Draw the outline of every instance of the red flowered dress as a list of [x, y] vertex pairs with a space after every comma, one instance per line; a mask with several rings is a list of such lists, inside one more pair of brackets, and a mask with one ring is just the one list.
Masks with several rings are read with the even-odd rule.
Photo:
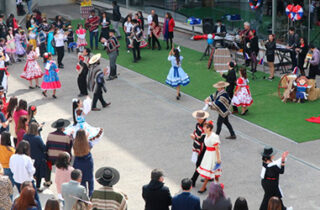
[[43, 73], [37, 61], [36, 60], [36, 56], [37, 56], [35, 51], [30, 51], [30, 52], [27, 56], [27, 60], [23, 73], [19, 76], [22, 78], [27, 79], [25, 80], [30, 80], [40, 78], [43, 76]]
[[242, 77], [241, 77], [237, 79], [237, 84], [236, 88], [235, 93], [232, 99], [232, 105], [239, 107], [240, 106], [249, 106], [253, 103], [253, 99], [252, 99], [248, 84], [248, 80]]
[[77, 31], [76, 29], [77, 39], [77, 47], [87, 46], [86, 37], [85, 39], [86, 34], [86, 30], [84, 29], [78, 29]]

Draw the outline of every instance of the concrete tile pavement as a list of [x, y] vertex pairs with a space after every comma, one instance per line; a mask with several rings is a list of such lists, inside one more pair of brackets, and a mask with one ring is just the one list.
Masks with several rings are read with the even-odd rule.
[[[108, 165], [117, 168], [121, 174], [120, 182], [116, 186], [128, 195], [129, 209], [143, 209], [144, 204], [141, 194], [141, 186], [149, 182], [151, 169], [158, 167], [165, 170], [165, 180], [173, 195], [180, 191], [180, 180], [185, 177], [190, 177], [194, 170], [194, 165], [190, 162], [192, 142], [189, 135], [194, 130], [195, 122], [191, 115], [192, 111], [203, 108], [202, 102], [184, 94], [181, 101], [175, 101], [175, 90], [129, 70], [119, 66], [120, 78], [107, 83], [108, 93], [104, 96], [112, 102], [111, 106], [100, 112], [93, 112], [88, 115], [87, 122], [94, 126], [102, 126], [105, 130], [105, 137], [92, 150], [96, 170], [100, 167]], [[250, 209], [258, 209], [263, 196], [259, 177], [261, 166], [261, 159], [259, 153], [265, 144], [273, 146], [280, 151], [288, 150], [292, 153], [288, 160], [285, 174], [281, 176], [280, 183], [285, 195], [284, 201], [286, 205], [301, 210], [319, 209], [319, 183], [320, 165], [318, 156], [314, 148], [319, 147], [319, 141], [302, 144], [296, 144], [237, 117], [231, 116], [231, 122], [235, 129], [238, 137], [237, 141], [229, 141], [224, 139], [228, 134], [224, 126], [221, 136], [222, 146], [223, 174], [221, 180], [225, 185], [226, 195], [231, 197], [233, 203], [240, 194], [248, 199]], [[59, 73], [63, 88], [57, 92], [58, 99], [44, 99], [39, 90], [27, 90], [28, 83], [18, 77], [23, 69], [24, 64], [16, 64], [9, 69], [11, 75], [9, 79], [9, 97], [14, 94], [19, 98], [24, 98], [30, 103], [38, 106], [37, 120], [47, 122], [42, 135], [45, 140], [48, 133], [52, 131], [50, 124], [58, 118], [62, 117], [72, 120], [71, 101], [78, 93], [76, 82], [76, 73], [74, 69], [76, 62], [76, 55], [67, 53], [64, 62], [66, 68]], [[77, 18], [77, 11], [74, 6], [42, 8], [50, 16], [50, 12], [62, 14], [66, 13], [72, 17]], [[52, 186], [41, 194], [43, 205], [48, 197], [56, 194], [55, 186]], [[217, 118], [216, 112], [209, 112], [214, 122]], [[202, 183], [198, 182], [194, 194], [200, 187]], [[107, 61], [103, 60], [102, 66], [106, 65]], [[207, 195], [200, 195], [202, 200]], [[96, 182], [94, 187], [100, 187]]]

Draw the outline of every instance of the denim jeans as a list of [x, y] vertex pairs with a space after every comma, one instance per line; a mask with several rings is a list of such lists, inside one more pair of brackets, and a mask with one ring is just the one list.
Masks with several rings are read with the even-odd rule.
[[28, 14], [32, 14], [32, 0], [27, 0]]
[[92, 50], [93, 48], [93, 38], [95, 38], [95, 47], [98, 48], [98, 31], [94, 32], [90, 32], [90, 46]]

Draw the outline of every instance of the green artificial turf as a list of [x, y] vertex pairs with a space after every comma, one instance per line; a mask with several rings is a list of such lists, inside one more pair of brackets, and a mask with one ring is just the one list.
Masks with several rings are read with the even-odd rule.
[[[251, 93], [254, 101], [248, 114], [242, 118], [267, 129], [298, 142], [303, 142], [313, 140], [320, 139], [320, 129], [319, 125], [305, 121], [305, 119], [315, 116], [319, 116], [320, 100], [313, 102], [308, 102], [301, 104], [293, 103], [289, 102], [285, 104], [281, 102], [277, 92], [279, 78], [276, 77], [273, 82], [260, 79], [253, 81], [249, 75]], [[212, 70], [207, 70], [207, 60], [200, 61], [201, 53], [185, 47], [181, 47], [181, 54], [184, 58], [182, 66], [185, 71], [190, 77], [191, 82], [180, 90], [185, 93], [190, 95], [198, 99], [203, 100], [215, 90], [212, 86], [212, 84], [222, 79], [220, 75]], [[146, 49], [141, 49], [141, 54], [142, 60], [137, 63], [133, 63], [133, 57], [132, 52], [128, 53], [125, 46], [125, 39], [120, 40], [121, 45], [120, 50], [120, 55], [117, 60], [117, 64], [125, 67], [162, 83], [164, 83], [171, 65], [167, 60], [169, 50], [165, 50], [165, 43], [161, 41], [162, 47], [162, 51]], [[94, 53], [102, 53], [103, 57], [108, 59], [106, 52], [102, 50], [94, 51]], [[260, 78], [265, 75], [261, 72], [258, 72], [256, 77]], [[75, 26], [80, 20], [71, 23]], [[89, 45], [89, 33], [86, 37]], [[172, 100], [176, 100], [173, 94]]]

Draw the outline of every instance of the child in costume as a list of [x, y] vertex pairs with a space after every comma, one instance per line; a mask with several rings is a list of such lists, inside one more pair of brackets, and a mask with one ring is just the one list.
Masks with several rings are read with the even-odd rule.
[[67, 43], [68, 47], [68, 51], [70, 54], [71, 50], [73, 53], [73, 49], [75, 44], [73, 44], [74, 42], [74, 32], [71, 25], [69, 25], [68, 28]]
[[15, 41], [14, 32], [12, 28], [9, 28], [8, 30], [6, 46], [6, 50], [5, 50], [10, 59], [10, 60], [12, 63], [16, 62], [16, 48]]
[[23, 41], [25, 37], [24, 37], [25, 35], [23, 30], [21, 28], [15, 35], [15, 40], [16, 50], [16, 54], [18, 57], [18, 59], [23, 57], [26, 53], [26, 51], [22, 44], [23, 44]]
[[[7, 59], [4, 53], [2, 47], [0, 50], [0, 86], [2, 87], [4, 94], [7, 92], [8, 86], [8, 78], [9, 74], [7, 70], [7, 66], [6, 61]], [[5, 100], [4, 103], [5, 105]]]
[[82, 52], [85, 46], [87, 46], [86, 37], [85, 39], [86, 35], [86, 29], [84, 29], [82, 24], [78, 24], [78, 29], [76, 30], [77, 40], [77, 47], [80, 52]]
[[176, 49], [172, 48], [172, 49], [169, 54], [168, 59], [168, 61], [170, 61], [172, 66], [167, 76], [166, 83], [171, 86], [174, 87], [176, 87], [177, 91], [177, 94], [176, 99], [179, 100], [181, 96], [180, 91], [180, 87], [181, 85], [185, 86], [189, 84], [190, 80], [189, 76], [187, 75], [181, 67], [181, 63], [184, 57], [180, 56], [180, 49], [179, 47]]
[[42, 94], [46, 97], [47, 97], [47, 90], [53, 90], [53, 94], [52, 97], [56, 99], [56, 89], [57, 89], [61, 88], [61, 84], [59, 80], [58, 74], [59, 70], [55, 62], [54, 61], [51, 53], [45, 53], [44, 55], [44, 59], [45, 73], [43, 77], [43, 81], [41, 85], [42, 90], [43, 90]]
[[33, 84], [32, 86], [32, 81], [35, 80], [36, 84], [35, 88], [40, 88], [38, 79], [42, 77], [43, 75], [43, 73], [37, 61], [35, 60], [39, 57], [38, 56], [33, 47], [33, 45], [28, 45], [27, 50], [27, 61], [23, 72], [20, 76], [20, 77], [29, 81], [30, 85], [29, 84], [29, 89], [34, 89]]
[[248, 84], [247, 74], [246, 73], [246, 69], [242, 68], [240, 70], [240, 76], [237, 80], [236, 84], [237, 84], [234, 95], [231, 102], [232, 104], [238, 107], [242, 106], [242, 111], [241, 115], [243, 115], [247, 114], [248, 110], [247, 106], [248, 107], [253, 103], [253, 99], [252, 99]]
[[74, 123], [66, 128], [64, 132], [65, 134], [69, 135], [73, 135], [74, 139], [76, 134], [79, 129], [84, 129], [89, 136], [88, 137], [88, 141], [93, 143], [92, 144], [92, 145], [96, 144], [103, 136], [103, 130], [102, 128], [94, 127], [90, 125], [85, 121], [85, 117], [91, 110], [92, 101], [88, 96], [86, 99], [82, 101], [79, 99], [73, 99], [73, 117]]
[[30, 26], [28, 36], [29, 40], [28, 44], [31, 45], [33, 45], [34, 49], [38, 48], [37, 47], [37, 43], [36, 38], [37, 40], [37, 35], [34, 29], [35, 28], [31, 28]]

